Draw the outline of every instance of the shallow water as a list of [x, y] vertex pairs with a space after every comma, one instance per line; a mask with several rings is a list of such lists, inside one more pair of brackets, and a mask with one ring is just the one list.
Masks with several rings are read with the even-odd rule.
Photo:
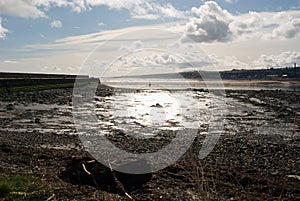
[[118, 93], [113, 96], [112, 99], [106, 100], [102, 103], [108, 104], [107, 108], [110, 108], [108, 112], [111, 117], [107, 119], [103, 118], [103, 123], [106, 124], [109, 122], [114, 124], [116, 128], [135, 136], [145, 135], [149, 136], [153, 135], [162, 130], [196, 129], [202, 124], [208, 121], [209, 113], [209, 100], [206, 98], [208, 94], [188, 91], [188, 92], [183, 91], [173, 92], [158, 90], [147, 90], [136, 93]]
[[[227, 112], [222, 134], [238, 135], [242, 133], [252, 135], [257, 135], [261, 134], [270, 135], [279, 135], [290, 137], [293, 126], [293, 122], [285, 122], [277, 117], [275, 113], [263, 107], [239, 101], [232, 98], [226, 98], [226, 107], [214, 103], [220, 99], [225, 98], [208, 92], [190, 91], [147, 90], [140, 90], [125, 93], [118, 91], [113, 96], [103, 97], [96, 97], [93, 103], [88, 104], [91, 110], [87, 110], [84, 106], [80, 112], [83, 120], [94, 112], [97, 117], [97, 123], [85, 122], [85, 125], [89, 128], [96, 128], [98, 131], [97, 135], [108, 135], [117, 130], [121, 130], [122, 132], [135, 138], [152, 138], [162, 131], [179, 131], [185, 129], [196, 129], [200, 134], [207, 135], [213, 113], [218, 113]], [[0, 127], [0, 131], [9, 132], [15, 132], [24, 135], [31, 132], [37, 132], [42, 134], [77, 135], [72, 114], [72, 106], [67, 106], [36, 104], [25, 105], [16, 103], [13, 110], [6, 110], [7, 102], [0, 102], [0, 108], [1, 120]], [[63, 148], [61, 143], [57, 142], [57, 144], [42, 145], [48, 147]], [[253, 102], [261, 103], [263, 101], [257, 98], [252, 99]], [[300, 135], [299, 126], [297, 125], [295, 135]]]
[[[225, 107], [214, 103], [221, 99], [225, 98], [208, 92], [188, 91], [148, 90], [136, 90], [138, 91], [125, 93], [119, 92], [110, 97], [97, 97], [95, 112], [98, 118], [97, 125], [88, 125], [92, 127], [97, 126], [99, 131], [98, 135], [105, 135], [111, 133], [112, 130], [120, 130], [126, 134], [136, 138], [144, 138], [153, 137], [162, 131], [179, 131], [185, 129], [197, 129], [202, 134], [207, 134], [214, 113], [222, 113], [226, 114], [226, 118], [222, 133], [225, 134], [237, 135], [241, 133], [248, 133], [252, 135], [263, 134], [290, 136], [293, 126], [293, 122], [287, 123], [277, 118], [274, 112], [270, 111], [263, 107], [239, 101], [232, 98], [226, 98], [226, 103]], [[83, 120], [85, 115], [90, 115], [86, 108], [82, 108]], [[263, 103], [261, 99], [253, 98], [252, 102]], [[295, 135], [299, 135], [299, 130], [297, 126]]]

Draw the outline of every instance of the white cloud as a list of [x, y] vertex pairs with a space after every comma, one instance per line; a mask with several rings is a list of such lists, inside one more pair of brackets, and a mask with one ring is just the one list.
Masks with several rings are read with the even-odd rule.
[[[173, 30], [177, 23], [164, 24], [138, 27], [128, 27], [123, 29], [113, 30], [108, 30], [90, 34], [74, 36], [60, 39], [51, 44], [42, 44], [28, 45], [18, 50], [27, 54], [29, 58], [25, 59], [19, 58], [13, 59], [19, 63], [13, 64], [0, 61], [3, 70], [10, 71], [25, 71], [39, 72], [42, 66], [56, 66], [61, 68], [63, 73], [72, 73], [66, 69], [71, 66], [80, 66], [90, 53], [91, 50], [98, 46], [100, 42], [108, 40], [112, 41], [111, 46], [100, 53], [106, 55], [102, 57], [112, 62], [115, 58], [113, 55], [117, 49], [123, 45], [131, 50], [150, 47], [148, 45], [156, 42], [168, 44], [172, 44], [177, 41], [184, 25], [178, 27], [178, 36], [170, 39], [170, 34], [160, 35], [161, 40], [157, 40], [156, 34], [158, 30]], [[209, 69], [210, 65], [214, 64], [218, 70], [245, 69], [260, 68], [276, 66], [289, 66], [296, 61], [296, 63], [300, 63], [299, 59], [299, 49], [297, 46], [299, 40], [295, 38], [287, 41], [277, 40], [272, 41], [266, 40], [256, 37], [256, 38], [235, 43], [213, 43], [201, 44], [201, 46], [208, 55], [217, 55], [209, 59], [198, 53], [192, 55], [190, 51], [184, 51], [192, 57], [183, 57], [193, 62], [194, 66], [200, 69]], [[179, 61], [177, 57], [173, 58], [163, 54], [155, 56], [156, 55], [145, 54], [135, 58], [125, 58], [122, 62], [128, 61], [119, 67], [133, 66], [133, 61], [136, 66], [161, 66], [160, 70], [170, 71], [176, 68], [179, 70], [185, 70], [189, 69], [189, 64]], [[258, 13], [262, 18], [262, 26], [265, 26], [265, 18], [269, 19], [268, 24], [282, 24], [286, 19], [287, 14], [279, 14], [273, 19], [274, 13]], [[116, 41], [110, 40], [126, 33], [133, 33], [133, 35], [128, 34], [130, 41]], [[235, 17], [251, 21], [251, 16], [257, 14], [253, 13]], [[142, 34], [136, 31], [141, 29], [144, 30], [153, 30], [153, 34]], [[291, 16], [296, 16], [300, 12], [292, 11], [286, 13]], [[194, 45], [198, 46], [199, 44], [177, 44], [189, 47], [189, 46]], [[154, 70], [150, 67], [148, 72], [153, 74]], [[47, 72], [55, 71], [49, 68]], [[170, 66], [170, 68], [162, 69], [166, 66]], [[238, 27], [243, 25], [234, 25]], [[247, 25], [252, 23], [246, 23]]]
[[111, 9], [129, 9], [133, 8], [137, 6], [139, 6], [145, 3], [145, 1], [143, 0], [133, 0], [129, 1], [121, 0], [86, 0], [86, 4], [90, 6], [97, 6], [101, 5], [109, 7]]
[[253, 65], [252, 67], [248, 64], [239, 60], [238, 58], [234, 56], [230, 56], [218, 57], [214, 55], [210, 55], [210, 58], [215, 67], [216, 70], [221, 71], [225, 70], [240, 69], [246, 69], [253, 68]]
[[259, 56], [260, 57], [251, 62], [247, 62], [247, 63], [240, 60], [234, 56], [230, 56], [218, 57], [214, 55], [210, 55], [211, 62], [212, 62], [219, 71], [225, 70], [240, 69], [260, 69], [274, 67], [292, 67], [294, 63], [300, 64], [300, 52], [294, 51], [287, 51], [277, 54], [273, 54], [267, 55], [263, 54]]
[[176, 18], [181, 19], [179, 18], [183, 18], [187, 17], [185, 15], [182, 11], [180, 11], [175, 8], [169, 3], [168, 3], [164, 5], [157, 4], [153, 4], [153, 11], [157, 13], [162, 15], [162, 17]]
[[185, 27], [184, 34], [191, 39], [196, 42], [226, 42], [232, 40], [233, 34], [230, 29], [229, 24], [233, 21], [233, 17], [227, 10], [223, 10], [216, 2], [212, 1], [206, 1], [199, 9], [194, 7], [192, 8], [192, 12], [198, 16], [195, 18], [191, 18]]
[[38, 9], [34, 3], [34, 2], [26, 0], [3, 0], [5, 1], [0, 1], [0, 14], [8, 15], [26, 18], [29, 17], [36, 18], [40, 17], [44, 17], [46, 16], [44, 12]]
[[81, 12], [86, 10], [87, 8], [84, 0], [75, 0], [71, 1], [67, 0], [6, 0], [4, 1], [0, 1], [0, 14], [5, 15], [15, 16], [18, 17], [27, 18], [31, 17], [32, 18], [47, 17], [45, 11], [47, 11], [51, 8], [56, 7], [70, 7], [73, 11], [77, 12]]
[[51, 23], [51, 27], [56, 28], [62, 28], [62, 24], [60, 20], [53, 20]]
[[121, 46], [119, 49], [119, 51], [133, 51], [141, 48], [144, 47], [144, 43], [140, 40], [132, 42], [129, 46]]
[[225, 0], [225, 2], [230, 3], [234, 3], [239, 1], [237, 0]]
[[260, 34], [264, 25], [264, 20], [262, 16], [259, 13], [255, 12], [249, 12], [249, 13], [245, 15], [235, 16], [233, 18], [234, 20], [229, 24], [229, 28], [233, 34], [234, 38], [250, 38], [256, 35], [256, 34]]
[[173, 18], [185, 18], [184, 12], [180, 11], [173, 7], [170, 3], [164, 4], [157, 3], [155, 0], [133, 0], [129, 1], [121, 0], [8, 0], [0, 1], [0, 14], [5, 15], [15, 16], [24, 18], [33, 17], [31, 18], [47, 17], [45, 12], [52, 8], [57, 7], [66, 7], [71, 8], [73, 12], [80, 13], [98, 6], [106, 6], [110, 9], [116, 9], [118, 10], [125, 9], [129, 11], [132, 18], [153, 20], [160, 17]]
[[117, 76], [132, 75], [145, 74], [168, 73], [173, 73], [181, 69], [186, 69], [190, 66], [186, 63], [183, 62], [185, 61], [178, 57], [166, 52], [161, 52], [150, 50], [146, 50], [142, 52], [135, 52], [131, 54], [125, 55], [119, 58], [118, 60], [111, 64], [109, 68], [105, 72], [105, 76]]
[[287, 67], [293, 66], [294, 63], [300, 64], [300, 52], [297, 52], [287, 51], [279, 54], [266, 55], [262, 55], [255, 61], [253, 63], [258, 66], [263, 67]]
[[266, 38], [269, 39], [289, 39], [294, 38], [300, 35], [300, 18], [295, 18], [290, 21], [287, 21], [284, 23], [279, 24], [278, 27], [273, 30], [271, 34], [266, 35]]
[[290, 39], [295, 38], [300, 35], [300, 24], [299, 11], [277, 12], [263, 12], [259, 13], [255, 12], [250, 12], [246, 14], [234, 15], [223, 9], [214, 1], [206, 1], [203, 5], [198, 8], [192, 8], [191, 12], [196, 16], [189, 19], [185, 26], [183, 36], [183, 42], [191, 42], [191, 39], [196, 42], [204, 42], [208, 43], [219, 42], [230, 42], [236, 40], [236, 39], [241, 40], [257, 37], [261, 37], [264, 39]]
[[85, 0], [33, 0], [31, 1], [27, 1], [29, 2], [27, 3], [32, 2], [30, 3], [37, 7], [41, 7], [45, 10], [49, 10], [50, 8], [59, 7], [69, 7], [73, 10], [72, 11], [79, 13], [87, 10], [88, 8], [86, 5]]
[[[176, 68], [176, 64], [179, 64], [183, 62], [183, 60], [178, 58], [171, 54], [165, 52], [161, 52], [159, 53], [155, 53], [157, 54], [147, 56], [141, 59], [143, 62], [142, 64], [145, 66], [155, 66], [170, 67], [170, 66], [174, 68], [175, 66]], [[136, 62], [135, 61], [135, 65], [140, 66], [141, 64], [142, 63]]]
[[48, 9], [53, 6], [62, 7], [66, 6], [70, 3], [73, 2], [75, 3], [80, 1], [76, 1], [60, 0], [33, 0], [31, 1], [26, 1], [28, 2], [32, 2], [32, 4], [38, 6], [42, 6], [46, 8], [47, 9]]
[[118, 0], [110, 1], [112, 0], [87, 0], [86, 2], [88, 6], [94, 7], [95, 6], [104, 5], [110, 8], [111, 9], [115, 9], [119, 10], [121, 9], [125, 9], [129, 10], [131, 17], [135, 19], [143, 19], [154, 20], [160, 18], [158, 17], [175, 18], [185, 18], [185, 16], [184, 12], [180, 11], [173, 7], [170, 3], [164, 4], [163, 5], [158, 3], [153, 0], [134, 0], [130, 1]]
[[300, 9], [300, 5], [298, 5], [290, 7], [290, 9], [292, 9], [296, 10]]
[[131, 15], [131, 18], [136, 19], [142, 19], [151, 20], [155, 20], [159, 18], [159, 16], [155, 14], [148, 14], [140, 15], [135, 14]]
[[2, 26], [2, 19], [0, 16], [0, 39], [4, 39], [6, 36], [6, 32], [7, 34], [8, 30]]
[[198, 17], [191, 18], [185, 27], [183, 41], [189, 41], [188, 37], [189, 38], [196, 42], [205, 42], [209, 43], [214, 42], [227, 42], [232, 41], [235, 39], [241, 39], [251, 37], [256, 34], [260, 32], [264, 24], [264, 20], [260, 14], [255, 12], [250, 12], [247, 14], [234, 16], [226, 10], [221, 8], [216, 2], [212, 1], [208, 1], [198, 8], [192, 8], [192, 12]]
[[100, 22], [98, 24], [99, 27], [107, 25], [105, 24], [106, 23]]

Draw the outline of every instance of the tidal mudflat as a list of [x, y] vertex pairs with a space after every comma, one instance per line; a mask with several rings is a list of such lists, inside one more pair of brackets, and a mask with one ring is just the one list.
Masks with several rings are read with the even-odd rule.
[[[141, 90], [124, 92], [110, 88], [101, 88], [96, 94], [95, 99], [92, 103], [98, 120], [97, 125], [87, 125], [99, 127], [97, 135], [104, 135], [119, 148], [135, 153], [154, 152], [167, 145], [175, 137], [177, 132], [184, 129], [197, 129], [197, 135], [189, 149], [175, 164], [152, 174], [140, 175], [129, 175], [115, 172], [97, 162], [85, 149], [75, 128], [72, 110], [72, 88], [26, 92], [14, 92], [0, 96], [0, 174], [5, 177], [16, 175], [29, 175], [40, 179], [49, 186], [49, 190], [43, 193], [56, 200], [129, 200], [198, 200], [300, 200], [300, 127], [300, 92], [277, 90], [226, 90], [226, 113], [223, 130], [220, 138], [213, 150], [206, 158], [199, 160], [198, 155], [210, 125], [210, 110], [215, 96], [204, 90], [180, 90], [173, 92], [166, 90]], [[89, 115], [89, 111], [82, 110], [82, 117]]]

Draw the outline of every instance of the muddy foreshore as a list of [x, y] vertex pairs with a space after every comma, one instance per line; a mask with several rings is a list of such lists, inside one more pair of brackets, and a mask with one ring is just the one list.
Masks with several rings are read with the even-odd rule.
[[[66, 135], [53, 132], [41, 132], [36, 129], [15, 132], [19, 125], [12, 122], [22, 122], [22, 119], [30, 119], [32, 125], [44, 126], [38, 115], [44, 111], [29, 111], [20, 113], [18, 109], [34, 103], [46, 105], [54, 104], [58, 107], [70, 107], [72, 103], [72, 89], [56, 89], [31, 92], [18, 92], [0, 95], [0, 107], [1, 119], [0, 128], [9, 127], [0, 131], [0, 174], [5, 176], [18, 175], [32, 175], [41, 179], [51, 187], [52, 200], [130, 200], [129, 195], [135, 200], [300, 200], [300, 137], [299, 133], [300, 113], [299, 109], [300, 97], [299, 92], [277, 91], [226, 91], [227, 97], [242, 103], [256, 106], [274, 114], [273, 123], [278, 120], [295, 125], [284, 135], [274, 135], [272, 130], [263, 134], [254, 134], [252, 128], [257, 126], [250, 121], [259, 111], [244, 111], [242, 115], [233, 114], [229, 112], [226, 118], [229, 123], [238, 124], [238, 130], [230, 130], [231, 126], [225, 127], [225, 132], [210, 155], [202, 160], [197, 158], [205, 136], [201, 134], [207, 127], [201, 128], [198, 132], [198, 136], [191, 147], [178, 162], [156, 173], [139, 176], [122, 174], [111, 170], [96, 162], [84, 149], [80, 140], [77, 135]], [[143, 142], [132, 140], [127, 136], [121, 133], [115, 133], [108, 138], [123, 149], [143, 148]], [[113, 92], [108, 88], [103, 88], [98, 91], [98, 96], [108, 96]], [[157, 148], [155, 143], [148, 143], [153, 149]], [[54, 114], [57, 110], [53, 107], [50, 111]], [[166, 143], [171, 139], [165, 138], [162, 144]], [[130, 141], [130, 145], [124, 144], [124, 140]], [[73, 124], [66, 121], [65, 124]]]

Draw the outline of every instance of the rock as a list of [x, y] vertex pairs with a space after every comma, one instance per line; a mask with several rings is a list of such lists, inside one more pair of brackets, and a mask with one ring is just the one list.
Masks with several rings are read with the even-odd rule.
[[37, 118], [35, 118], [34, 122], [37, 123], [41, 123], [41, 119]]
[[[122, 172], [120, 172], [116, 171], [116, 176], [124, 186], [125, 188], [129, 190], [133, 190], [135, 188], [139, 188], [146, 183], [151, 180], [152, 175], [151, 172], [151, 168], [147, 161], [143, 159], [135, 161], [127, 163], [126, 163], [118, 167], [117, 169], [122, 171]], [[124, 170], [126, 172], [133, 172], [137, 173], [144, 172], [148, 172], [150, 173], [138, 174], [131, 174], [123, 173]]]
[[8, 104], [6, 107], [7, 110], [14, 110], [14, 108], [13, 104]]
[[153, 105], [150, 107], [157, 107], [162, 108], [163, 106], [158, 103], [155, 104], [157, 105]]
[[[100, 188], [100, 189], [115, 193], [121, 194], [125, 193], [118, 187], [118, 182], [121, 182], [125, 189], [129, 191], [137, 189], [151, 180], [152, 175], [151, 173], [145, 174], [128, 174], [121, 172], [117, 171], [113, 171], [115, 175], [113, 175], [112, 171], [107, 167], [96, 161], [91, 158], [84, 158], [82, 159], [76, 159], [69, 163], [65, 171], [61, 172], [62, 173], [58, 176], [62, 179], [67, 182], [78, 185], [88, 185]], [[144, 160], [139, 160], [137, 161], [128, 163], [121, 166], [117, 169], [124, 170], [131, 170], [135, 168], [142, 169], [151, 172], [149, 168], [150, 168], [149, 164]]]
[[202, 88], [198, 89], [193, 89], [193, 91], [202, 92], [204, 92], [204, 89]]

